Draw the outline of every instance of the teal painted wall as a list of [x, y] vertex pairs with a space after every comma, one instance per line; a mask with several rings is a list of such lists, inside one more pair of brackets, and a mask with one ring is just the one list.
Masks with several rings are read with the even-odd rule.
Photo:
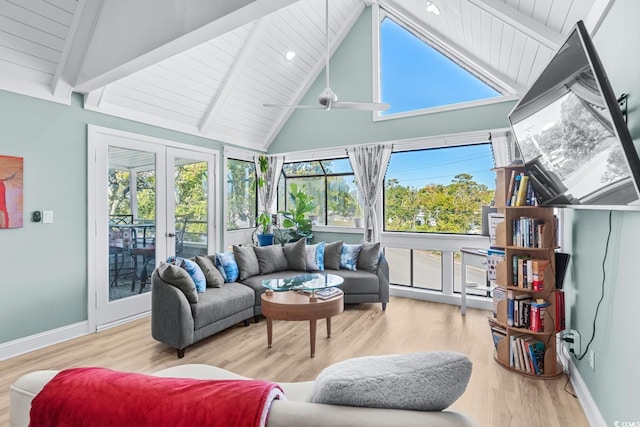
[[[45, 101], [0, 90], [0, 154], [24, 157], [24, 228], [0, 231], [0, 286], [3, 294], [0, 300], [0, 343], [6, 342], [75, 323], [87, 320], [87, 125], [92, 124], [209, 148], [220, 149], [220, 144], [215, 141], [171, 131], [89, 111], [82, 109], [82, 96], [74, 95], [70, 106]], [[35, 223], [30, 221], [32, 210], [54, 210], [54, 224]]]
[[[638, 302], [640, 298], [638, 244], [640, 240], [640, 212], [613, 211], [612, 216], [612, 232], [605, 266], [604, 295], [595, 326], [595, 337], [590, 348], [595, 349], [595, 371], [590, 368], [587, 355], [581, 360], [573, 359], [607, 425], [613, 426], [615, 422], [640, 422], [640, 407], [637, 396], [640, 373], [637, 360], [640, 353], [640, 343], [637, 325]], [[592, 334], [596, 308], [601, 295], [603, 276], [603, 262], [608, 231], [609, 211], [593, 211], [565, 210], [567, 234], [565, 240], [568, 250], [573, 256], [567, 289], [569, 325], [581, 333], [583, 351]], [[640, 148], [640, 50], [637, 43], [640, 38], [640, 28], [637, 24], [640, 14], [640, 3], [635, 0], [616, 0], [593, 40], [616, 95], [630, 93], [628, 125], [636, 147]]]
[[[440, 135], [470, 131], [497, 129], [510, 126], [507, 117], [516, 101], [506, 101], [501, 103], [390, 120], [372, 122], [372, 112], [343, 110], [295, 110], [269, 149], [269, 153], [300, 151], [301, 146], [311, 148], [323, 148]], [[339, 100], [350, 101], [372, 101], [372, 88], [371, 9], [367, 8], [332, 57], [330, 64], [330, 83]], [[307, 105], [317, 103], [317, 96], [325, 87], [325, 75], [323, 71], [300, 102]]]

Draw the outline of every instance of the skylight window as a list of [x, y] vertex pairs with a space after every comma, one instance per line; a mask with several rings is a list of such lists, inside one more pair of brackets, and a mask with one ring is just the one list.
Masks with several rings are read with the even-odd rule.
[[380, 24], [380, 75], [381, 101], [390, 104], [391, 108], [381, 114], [386, 115], [499, 97], [503, 95], [405, 28], [386, 16]]

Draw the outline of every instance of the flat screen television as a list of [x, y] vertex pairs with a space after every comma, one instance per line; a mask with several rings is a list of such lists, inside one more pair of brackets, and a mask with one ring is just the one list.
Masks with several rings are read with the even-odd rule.
[[511, 112], [509, 118], [517, 144], [540, 206], [603, 209], [640, 209], [639, 185], [640, 181], [640, 161], [620, 108], [596, 51], [583, 23], [579, 21], [565, 42]]

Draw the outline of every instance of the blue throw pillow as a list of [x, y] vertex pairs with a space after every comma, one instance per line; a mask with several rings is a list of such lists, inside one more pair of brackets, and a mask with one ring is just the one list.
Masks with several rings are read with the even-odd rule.
[[187, 272], [194, 282], [198, 293], [204, 293], [206, 289], [206, 278], [201, 268], [196, 262], [191, 260], [172, 256], [167, 259], [167, 263], [172, 264], [179, 266]]
[[340, 268], [353, 271], [356, 270], [357, 263], [359, 254], [362, 247], [362, 244], [343, 244], [340, 256]]
[[228, 251], [221, 253], [216, 253], [215, 256], [216, 261], [216, 265], [220, 271], [226, 283], [234, 282], [238, 279], [239, 273], [239, 269], [234, 256], [233, 252]]
[[313, 245], [307, 245], [305, 248], [306, 253], [305, 254], [307, 266], [307, 270], [312, 271], [324, 271], [324, 250], [325, 242], [321, 242]]

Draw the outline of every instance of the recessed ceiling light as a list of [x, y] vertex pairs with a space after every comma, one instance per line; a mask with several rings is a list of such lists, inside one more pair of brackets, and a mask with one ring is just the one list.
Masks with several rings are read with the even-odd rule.
[[296, 54], [295, 52], [290, 50], [285, 53], [284, 57], [287, 61], [291, 61], [295, 58]]
[[427, 12], [434, 13], [432, 14], [438, 15], [440, 14], [440, 10], [437, 5], [433, 2], [431, 1], [427, 1], [426, 3], [427, 7], [426, 8]]

